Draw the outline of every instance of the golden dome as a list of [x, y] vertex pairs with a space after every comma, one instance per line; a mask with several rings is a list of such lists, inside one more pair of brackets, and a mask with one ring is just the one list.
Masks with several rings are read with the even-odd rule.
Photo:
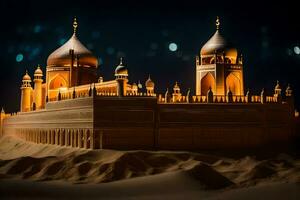
[[126, 66], [123, 65], [123, 61], [121, 57], [120, 59], [120, 64], [116, 67], [115, 72], [115, 76], [128, 76], [128, 68], [127, 70]]
[[221, 31], [217, 30], [214, 35], [210, 38], [202, 48], [200, 52], [201, 55], [213, 55], [216, 53], [222, 53], [224, 52], [226, 56], [233, 57], [235, 57], [236, 58], [238, 53], [236, 48], [232, 48], [220, 33], [220, 32]]
[[22, 80], [24, 81], [28, 81], [31, 82], [31, 78], [28, 74], [28, 72], [26, 69], [26, 74], [24, 75]]
[[39, 76], [37, 75], [42, 76], [43, 74], [43, 73], [41, 69], [40, 70], [40, 66], [38, 66], [34, 73], [34, 76]]
[[221, 34], [219, 28], [220, 24], [219, 19], [218, 17], [216, 23], [217, 29], [215, 33], [205, 44], [201, 49], [200, 54], [203, 55], [213, 55], [216, 53], [225, 53], [225, 56], [238, 58], [237, 57], [238, 53], [236, 48], [233, 48], [225, 39]]
[[74, 50], [74, 57], [75, 59], [78, 55], [79, 61], [80, 66], [96, 67], [98, 66], [98, 62], [97, 58], [93, 55], [91, 51], [86, 48], [78, 39], [76, 35], [77, 27], [78, 25], [75, 17], [73, 25], [74, 29], [74, 32], [72, 36], [67, 42], [50, 54], [47, 60], [47, 65], [50, 66], [70, 66], [71, 64], [71, 55], [70, 50]]
[[150, 75], [149, 76], [146, 82], [145, 83], [146, 88], [154, 88], [155, 85], [153, 81], [151, 80]]

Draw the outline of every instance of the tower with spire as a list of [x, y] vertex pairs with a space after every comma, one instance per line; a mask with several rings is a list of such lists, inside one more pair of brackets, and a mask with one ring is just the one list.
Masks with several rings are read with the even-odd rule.
[[34, 97], [33, 99], [36, 109], [41, 109], [43, 106], [43, 102], [42, 89], [43, 77], [43, 73], [40, 67], [40, 65], [38, 65], [38, 66], [34, 73]]
[[200, 56], [196, 58], [196, 95], [206, 95], [210, 87], [214, 95], [226, 95], [229, 89], [229, 87], [233, 95], [244, 95], [243, 70], [243, 66], [241, 54], [239, 55], [237, 49], [229, 42], [224, 38], [221, 29], [221, 25], [219, 17], [217, 17], [216, 22], [216, 31], [214, 34], [206, 43], [202, 48], [200, 52]]
[[117, 83], [117, 95], [121, 97], [126, 95], [127, 91], [128, 74], [128, 70], [126, 66], [123, 63], [123, 59], [121, 56], [119, 65], [115, 68], [115, 76]]
[[59, 88], [67, 88], [80, 85], [89, 84], [97, 82], [97, 76], [98, 60], [89, 49], [88, 49], [79, 41], [78, 36], [78, 26], [79, 26], [76, 16], [73, 21], [73, 33], [71, 37], [67, 42], [50, 54], [47, 60], [46, 74], [47, 92], [47, 96], [51, 99], [56, 98], [58, 94]]
[[28, 74], [28, 73], [27, 69], [26, 72], [24, 76], [23, 76], [21, 88], [21, 96], [20, 111], [22, 112], [26, 112], [31, 110], [32, 100], [32, 91], [31, 82], [31, 78]]

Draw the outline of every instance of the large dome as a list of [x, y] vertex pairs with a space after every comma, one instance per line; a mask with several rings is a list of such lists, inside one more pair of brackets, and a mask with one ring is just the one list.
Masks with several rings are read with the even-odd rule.
[[201, 55], [212, 55], [216, 53], [222, 53], [224, 52], [226, 56], [233, 57], [235, 57], [236, 58], [238, 53], [236, 48], [233, 47], [222, 35], [219, 29], [220, 23], [219, 18], [217, 18], [216, 23], [216, 27], [217, 29], [213, 36], [208, 40], [202, 48], [200, 52]]
[[224, 52], [226, 56], [235, 57], [237, 57], [238, 51], [237, 53], [237, 49], [232, 47], [224, 38], [220, 33], [220, 32], [221, 31], [217, 30], [214, 35], [210, 38], [202, 48], [200, 52], [201, 55], [212, 55], [216, 53], [222, 53]]
[[70, 51], [71, 50], [75, 51], [74, 52], [74, 58], [78, 57], [79, 65], [89, 67], [96, 67], [98, 66], [98, 62], [97, 58], [93, 55], [91, 51], [86, 48], [78, 39], [76, 35], [76, 33], [78, 25], [76, 18], [74, 18], [73, 26], [74, 30], [74, 32], [72, 36], [67, 42], [50, 54], [47, 60], [47, 65], [50, 66], [70, 66], [72, 61], [72, 57]]
[[50, 66], [70, 66], [71, 64], [71, 57], [70, 50], [74, 50], [74, 57], [78, 56], [79, 60], [79, 64], [83, 66], [97, 67], [98, 65], [98, 61], [96, 57], [92, 54], [92, 52], [87, 49], [78, 39], [75, 33], [74, 33], [70, 39], [63, 45], [57, 49], [52, 53], [50, 55], [47, 60], [47, 65]]

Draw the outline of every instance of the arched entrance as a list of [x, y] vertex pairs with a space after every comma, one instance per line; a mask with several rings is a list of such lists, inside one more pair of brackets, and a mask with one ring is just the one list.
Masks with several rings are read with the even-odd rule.
[[49, 89], [55, 89], [63, 87], [67, 87], [67, 82], [61, 75], [57, 74], [50, 82], [49, 85]]
[[241, 84], [239, 78], [233, 73], [231, 73], [227, 76], [226, 81], [226, 94], [229, 88], [230, 88], [231, 91], [233, 95], [242, 95], [241, 92]]
[[202, 76], [201, 83], [201, 95], [206, 96], [209, 89], [210, 87], [214, 93], [215, 84], [215, 80], [213, 76], [209, 71], [203, 78]]

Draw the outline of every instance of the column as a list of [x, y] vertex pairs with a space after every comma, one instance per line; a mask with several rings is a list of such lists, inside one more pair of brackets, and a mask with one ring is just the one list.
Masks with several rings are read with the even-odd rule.
[[86, 150], [87, 146], [87, 130], [85, 130], [84, 133], [84, 142], [83, 140], [84, 144], [83, 145], [85, 146], [83, 146]]
[[78, 133], [78, 147], [81, 148], [82, 148], [82, 136], [83, 138], [82, 134], [82, 130], [79, 130]]
[[90, 139], [90, 149], [94, 149], [95, 147], [94, 135], [94, 131], [92, 130], [90, 130], [90, 137], [89, 135]]
[[70, 146], [73, 147], [73, 140], [74, 142], [73, 138], [74, 134], [73, 136], [74, 132], [72, 129], [70, 132]]

